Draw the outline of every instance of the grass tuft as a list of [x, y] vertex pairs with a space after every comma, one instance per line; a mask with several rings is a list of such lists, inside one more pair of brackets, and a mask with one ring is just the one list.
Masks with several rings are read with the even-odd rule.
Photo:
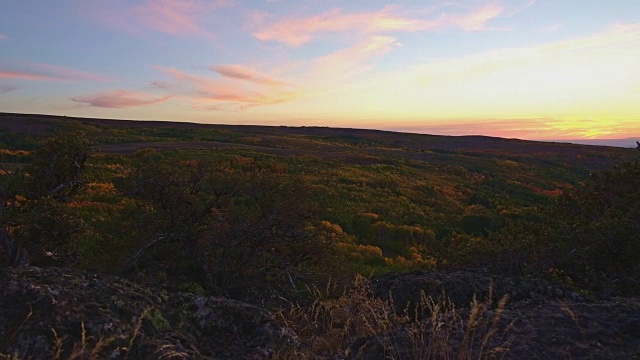
[[368, 279], [357, 276], [353, 286], [334, 299], [327, 298], [328, 291], [311, 290], [316, 300], [311, 305], [305, 306], [293, 304], [276, 312], [276, 317], [297, 334], [296, 343], [277, 350], [274, 359], [298, 359], [347, 358], [358, 353], [382, 359], [466, 359], [501, 358], [508, 352], [511, 339], [503, 334], [513, 324], [502, 324], [500, 320], [508, 299], [504, 297], [495, 304], [491, 298], [483, 302], [474, 299], [469, 309], [460, 310], [445, 296], [436, 301], [422, 292], [420, 303], [407, 308], [398, 316], [391, 301], [373, 297]]

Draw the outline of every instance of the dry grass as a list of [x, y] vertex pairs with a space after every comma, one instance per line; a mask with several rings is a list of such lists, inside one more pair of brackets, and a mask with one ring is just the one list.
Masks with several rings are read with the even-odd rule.
[[52, 360], [56, 360], [67, 359], [71, 360], [80, 359], [86, 359], [93, 360], [102, 358], [100, 355], [114, 338], [106, 339], [100, 337], [97, 341], [93, 342], [91, 338], [87, 337], [86, 330], [84, 323], [81, 323], [81, 340], [78, 342], [73, 344], [71, 352], [68, 356], [63, 357], [65, 342], [65, 337], [59, 337], [55, 329], [51, 329], [54, 339], [54, 345], [52, 353]]
[[402, 314], [397, 314], [391, 301], [376, 298], [372, 295], [367, 278], [357, 277], [353, 286], [334, 299], [327, 299], [328, 287], [324, 292], [317, 289], [312, 290], [316, 300], [311, 306], [294, 305], [276, 312], [277, 317], [289, 328], [293, 329], [298, 336], [296, 344], [281, 348], [275, 354], [275, 359], [328, 359], [348, 357], [365, 343], [353, 344], [359, 339], [368, 339], [368, 345], [378, 343], [367, 353], [381, 359], [486, 359], [502, 358], [509, 350], [510, 337], [501, 335], [508, 331], [511, 324], [501, 324], [500, 319], [508, 299], [503, 298], [496, 305], [491, 299], [484, 302], [473, 301], [469, 309], [459, 310], [447, 299], [438, 302], [423, 294], [420, 303], [409, 313], [408, 307]]
[[[353, 285], [334, 296], [336, 289], [331, 283], [324, 289], [309, 289], [316, 299], [309, 307], [293, 304], [274, 313], [277, 317], [288, 328], [294, 331], [297, 337], [293, 344], [284, 344], [273, 353], [273, 359], [324, 359], [347, 358], [362, 350], [362, 346], [369, 346], [365, 358], [372, 356], [377, 359], [491, 359], [502, 358], [509, 350], [510, 338], [504, 335], [512, 324], [501, 324], [501, 315], [505, 308], [507, 299], [503, 298], [496, 304], [490, 299], [484, 302], [473, 301], [469, 309], [456, 309], [455, 305], [445, 297], [438, 301], [422, 294], [420, 303], [398, 314], [391, 300], [380, 299], [373, 296], [368, 279], [357, 276]], [[80, 339], [71, 345], [53, 329], [52, 360], [69, 359], [96, 359], [116, 357], [130, 358], [129, 354], [140, 335], [141, 325], [150, 312], [146, 310], [132, 325], [126, 335], [96, 339], [88, 335], [83, 322], [81, 326]], [[180, 359], [189, 355], [170, 348], [161, 348], [153, 355], [159, 359]], [[0, 354], [0, 359], [14, 360], [20, 358], [14, 354]]]
[[[66, 336], [59, 336], [57, 331], [53, 328], [51, 328], [53, 342], [51, 350], [51, 360], [77, 360], [81, 359], [94, 360], [109, 358], [121, 358], [125, 360], [132, 358], [130, 354], [135, 345], [136, 341], [141, 335], [141, 330], [144, 319], [149, 315], [150, 309], [146, 309], [140, 316], [128, 329], [127, 334], [105, 337], [96, 338], [87, 334], [84, 322], [81, 325], [80, 339], [70, 344]], [[153, 359], [184, 359], [189, 357], [188, 354], [175, 350], [169, 345], [162, 345], [152, 356]], [[14, 360], [35, 358], [36, 354], [26, 354], [22, 357], [15, 353], [0, 353], [0, 360]], [[27, 317], [15, 331], [19, 331], [22, 326], [32, 314], [30, 312]], [[39, 358], [42, 354], [37, 355]]]

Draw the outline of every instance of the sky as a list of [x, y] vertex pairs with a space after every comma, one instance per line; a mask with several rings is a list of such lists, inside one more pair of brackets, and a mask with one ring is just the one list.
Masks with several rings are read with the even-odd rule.
[[0, 111], [121, 119], [186, 121], [199, 123], [350, 127], [449, 135], [485, 135], [536, 140], [639, 137], [640, 133], [640, 0], [508, 0], [440, 1], [320, 0], [3, 0], [0, 9]]

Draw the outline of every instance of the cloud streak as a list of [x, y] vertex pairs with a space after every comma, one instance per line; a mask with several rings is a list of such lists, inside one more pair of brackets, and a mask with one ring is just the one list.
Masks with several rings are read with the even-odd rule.
[[[436, 61], [414, 68], [415, 73], [422, 73], [421, 80], [426, 87], [445, 82], [452, 84], [457, 83], [466, 86], [472, 85], [474, 81], [495, 77], [503, 80], [499, 84], [517, 86], [521, 91], [533, 88], [555, 88], [566, 89], [570, 87], [592, 87], [600, 80], [621, 85], [627, 84], [634, 79], [638, 79], [637, 75], [628, 71], [634, 59], [640, 56], [640, 24], [617, 24], [602, 32], [589, 36], [523, 48], [509, 48], [493, 50], [451, 60]], [[500, 89], [500, 85], [493, 90]]]
[[518, 6], [509, 11], [504, 15], [507, 17], [512, 17], [526, 11], [527, 10], [538, 2], [538, 0], [527, 0], [523, 2]]
[[210, 67], [214, 71], [227, 78], [247, 81], [266, 86], [288, 86], [292, 84], [279, 80], [260, 73], [242, 65], [215, 65]]
[[[237, 71], [224, 71], [232, 81], [225, 79], [218, 79], [190, 74], [174, 68], [157, 67], [159, 70], [172, 76], [177, 83], [188, 90], [181, 92], [181, 95], [194, 99], [197, 107], [211, 108], [211, 102], [218, 104], [212, 106], [217, 110], [226, 109], [219, 104], [226, 104], [228, 109], [243, 110], [260, 106], [277, 104], [293, 100], [302, 96], [300, 90], [281, 90], [280, 80], [277, 81], [277, 85], [265, 86], [270, 85], [270, 81], [265, 82], [261, 74], [256, 81], [255, 75], [259, 73], [244, 67], [232, 67], [231, 69]], [[248, 82], [250, 86], [243, 86], [243, 82]], [[223, 66], [222, 70], [230, 70]], [[210, 103], [206, 106], [201, 104]]]
[[15, 79], [24, 80], [47, 81], [66, 81], [63, 79], [58, 77], [54, 77], [45, 75], [26, 72], [16, 71], [0, 71], [0, 79]]
[[213, 12], [219, 9], [231, 6], [233, 3], [228, 0], [217, 0], [208, 2], [192, 0], [147, 0], [144, 4], [132, 7], [130, 11], [134, 15], [148, 27], [160, 32], [173, 35], [187, 35], [191, 34], [200, 35], [213, 35], [203, 27], [201, 18], [203, 14]]
[[[180, 93], [181, 95], [195, 99], [197, 103], [208, 102], [226, 103], [226, 109], [240, 110], [294, 101], [338, 91], [351, 82], [354, 77], [371, 70], [376, 66], [375, 61], [399, 45], [395, 37], [385, 36], [373, 36], [346, 48], [338, 50], [304, 63], [278, 64], [282, 67], [294, 72], [297, 76], [292, 73], [288, 77], [296, 80], [286, 81], [255, 70], [244, 65], [215, 65], [208, 67], [222, 77], [218, 78], [192, 74], [174, 68], [156, 67], [162, 72], [173, 77], [171, 89]], [[225, 106], [214, 105], [215, 110], [224, 110]], [[198, 105], [199, 108], [211, 108], [211, 106]], [[166, 84], [163, 80], [154, 83]]]
[[13, 85], [0, 85], [0, 95], [5, 94], [18, 89], [18, 87]]
[[[427, 19], [422, 19], [409, 16], [407, 12], [402, 12], [398, 6], [388, 5], [381, 10], [370, 12], [344, 13], [340, 8], [315, 16], [298, 18], [290, 17], [262, 27], [253, 32], [253, 36], [259, 40], [277, 42], [296, 47], [306, 44], [316, 37], [322, 34], [354, 31], [364, 35], [386, 34], [396, 32], [410, 32], [451, 28], [460, 28], [470, 31], [477, 31], [490, 29], [487, 23], [503, 14], [503, 8], [494, 4], [490, 4], [483, 7], [469, 11], [463, 14], [452, 14], [442, 13]], [[432, 12], [427, 9], [418, 12]]]
[[371, 59], [383, 56], [389, 52], [395, 46], [400, 45], [394, 37], [386, 36], [375, 36], [358, 43], [351, 47], [339, 50], [316, 59], [312, 64], [312, 76], [317, 80], [344, 80], [354, 75], [365, 72], [373, 68], [373, 64], [370, 63]]
[[493, 29], [487, 24], [492, 20], [497, 18], [502, 14], [504, 10], [502, 7], [495, 4], [489, 4], [464, 15], [452, 16], [443, 16], [440, 23], [444, 26], [454, 26], [469, 31], [479, 31]]
[[162, 84], [164, 89], [194, 100], [197, 108], [221, 110], [243, 110], [268, 105], [280, 104], [328, 94], [341, 90], [357, 76], [373, 69], [377, 60], [399, 45], [396, 38], [388, 36], [372, 36], [349, 47], [332, 52], [304, 63], [279, 63], [279, 73], [288, 68], [289, 73], [287, 81], [269, 74], [274, 72], [263, 73], [241, 64], [226, 65], [216, 64], [208, 68], [222, 77], [217, 78], [183, 71], [175, 68], [157, 67], [158, 70], [172, 77], [171, 82], [156, 81], [152, 84]]
[[129, 32], [152, 31], [175, 36], [188, 36], [192, 35], [206, 37], [217, 41], [217, 37], [214, 32], [208, 29], [206, 25], [212, 23], [219, 10], [234, 6], [234, 0], [146, 0], [136, 5], [129, 5], [129, 2], [103, 2], [94, 0], [90, 5], [83, 4], [85, 13], [92, 19], [96, 19], [110, 27]]
[[145, 93], [128, 91], [126, 90], [113, 90], [115, 91], [104, 92], [91, 95], [74, 97], [70, 99], [75, 102], [85, 104], [91, 107], [117, 109], [158, 104], [168, 100], [172, 96], [155, 97]]
[[32, 62], [8, 62], [0, 60], [0, 78], [9, 78], [21, 80], [44, 81], [76, 82], [78, 81], [101, 82], [114, 82], [113, 78], [101, 74], [73, 69], [54, 65]]
[[318, 15], [304, 18], [288, 18], [253, 32], [254, 37], [263, 41], [273, 41], [283, 43], [294, 47], [302, 45], [308, 42], [315, 36], [321, 33], [342, 32], [353, 30], [369, 33], [376, 33], [396, 31], [417, 31], [428, 27], [428, 22], [398, 14], [395, 6], [387, 6], [380, 11], [346, 14], [337, 9]]

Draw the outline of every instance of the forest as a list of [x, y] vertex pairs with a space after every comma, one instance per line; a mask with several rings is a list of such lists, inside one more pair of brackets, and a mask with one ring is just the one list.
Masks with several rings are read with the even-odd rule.
[[228, 297], [273, 309], [285, 302], [307, 303], [313, 300], [312, 288], [351, 284], [355, 276], [369, 277], [402, 272], [478, 269], [489, 274], [538, 277], [568, 287], [585, 296], [640, 296], [640, 201], [640, 150], [632, 149], [537, 142], [476, 136], [452, 137], [351, 129], [242, 126], [82, 119], [48, 116], [4, 114], [0, 115], [0, 250], [2, 267], [32, 266], [69, 268], [122, 277], [146, 285], [176, 291]]

